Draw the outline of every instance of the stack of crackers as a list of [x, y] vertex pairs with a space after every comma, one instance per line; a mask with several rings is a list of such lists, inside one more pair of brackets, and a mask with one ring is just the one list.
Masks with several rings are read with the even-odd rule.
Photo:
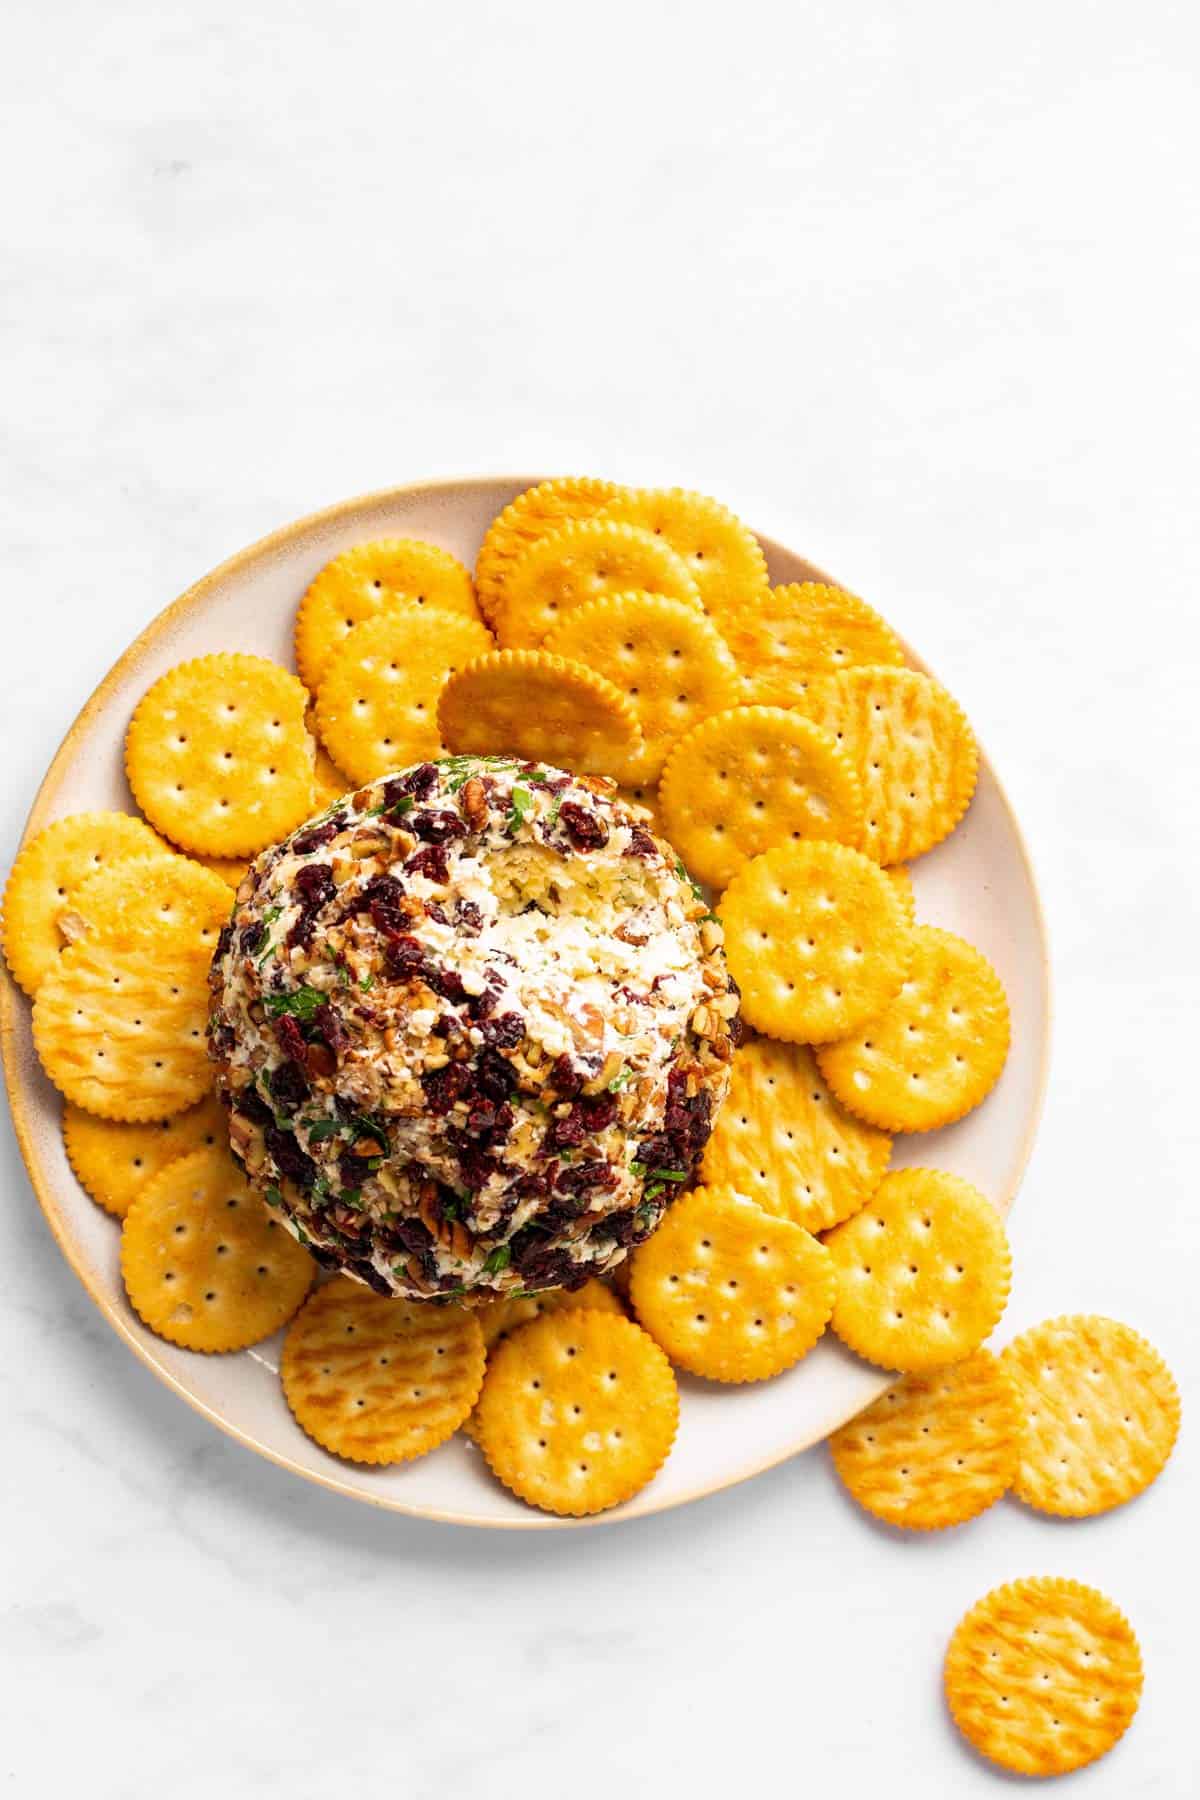
[[[122, 1222], [121, 1266], [131, 1304], [150, 1328], [191, 1351], [237, 1351], [286, 1325], [280, 1376], [297, 1423], [332, 1454], [368, 1464], [404, 1463], [465, 1428], [498, 1478], [531, 1505], [577, 1517], [617, 1505], [651, 1481], [672, 1448], [679, 1412], [677, 1373], [731, 1385], [767, 1379], [799, 1362], [830, 1326], [846, 1347], [900, 1378], [831, 1441], [835, 1468], [858, 1502], [891, 1525], [924, 1530], [965, 1523], [1010, 1489], [1033, 1507], [1086, 1515], [1132, 1498], [1164, 1466], [1178, 1428], [1178, 1394], [1158, 1354], [1126, 1327], [1093, 1317], [1048, 1321], [997, 1354], [983, 1347], [1006, 1306], [1011, 1256], [997, 1208], [961, 1177], [929, 1167], [888, 1171], [894, 1136], [947, 1126], [984, 1101], [1005, 1067], [1010, 1021], [1002, 983], [978, 948], [918, 918], [906, 866], [952, 833], [971, 803], [979, 752], [962, 709], [910, 660], [896, 632], [857, 596], [816, 582], [772, 587], [758, 539], [715, 500], [588, 479], [547, 481], [519, 496], [488, 528], [473, 576], [439, 545], [395, 538], [358, 545], [327, 564], [298, 603], [295, 676], [263, 658], [219, 653], [172, 668], [151, 687], [129, 723], [125, 768], [141, 813], [63, 818], [23, 847], [5, 893], [4, 948], [12, 973], [34, 1000], [34, 1038], [46, 1072], [65, 1095], [65, 1146], [83, 1187]], [[510, 753], [609, 778], [674, 847], [711, 902], [752, 1034], [735, 1055], [730, 1095], [703, 1156], [701, 1185], [682, 1195], [614, 1284], [524, 1296], [475, 1310], [384, 1298], [341, 1276], [314, 1288], [314, 1264], [262, 1205], [231, 1158], [204, 1051], [208, 962], [248, 860], [353, 787], [393, 769], [451, 754]], [[1023, 1773], [1055, 1773], [1101, 1755], [1133, 1717], [1142, 1678], [1136, 1640], [1119, 1612], [1092, 1590], [1050, 1579], [999, 1588], [965, 1617], [946, 1658], [946, 1691], [957, 1723], [982, 1752]]]

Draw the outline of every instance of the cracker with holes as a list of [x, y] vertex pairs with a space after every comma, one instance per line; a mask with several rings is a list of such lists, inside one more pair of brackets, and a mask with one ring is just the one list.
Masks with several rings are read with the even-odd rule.
[[508, 753], [576, 771], [618, 778], [638, 766], [645, 746], [631, 702], [611, 683], [590, 669], [543, 651], [505, 651], [482, 657], [447, 681], [437, 708], [442, 741], [456, 754]]
[[978, 767], [978, 746], [964, 712], [946, 691], [925, 675], [910, 669], [862, 667], [814, 682], [803, 698], [803, 710], [844, 747], [862, 785], [865, 816], [862, 848], [883, 865], [918, 857], [948, 836], [963, 817], [975, 790]]
[[822, 1046], [817, 1055], [823, 1076], [842, 1105], [870, 1123], [891, 1132], [923, 1132], [952, 1123], [982, 1102], [1002, 1074], [1010, 1043], [1009, 1011], [1005, 992], [992, 966], [978, 949], [950, 933], [926, 925], [910, 929], [910, 960], [901, 989], [887, 1009], [838, 1042]]
[[69, 943], [88, 936], [124, 944], [151, 935], [163, 944], [202, 945], [212, 954], [222, 927], [229, 918], [232, 903], [229, 885], [217, 874], [184, 857], [164, 853], [133, 864], [102, 870], [87, 879], [58, 914], [58, 928]]
[[364, 783], [394, 769], [442, 755], [437, 713], [438, 697], [447, 679], [492, 648], [492, 638], [480, 622], [448, 613], [425, 613], [408, 603], [396, 603], [388, 613], [354, 627], [331, 657], [317, 697], [316, 728], [331, 757], [353, 783]]
[[988, 1509], [1011, 1485], [1017, 1465], [1018, 1407], [1016, 1389], [992, 1352], [979, 1350], [958, 1364], [901, 1377], [876, 1401], [829, 1438], [834, 1467], [847, 1490], [863, 1508], [886, 1523], [903, 1529], [932, 1530], [964, 1523]]
[[834, 1331], [851, 1350], [881, 1367], [908, 1372], [928, 1370], [962, 1360], [985, 1342], [1004, 1311], [1011, 1281], [1011, 1255], [1001, 1218], [986, 1196], [958, 1176], [936, 1170], [902, 1169], [886, 1175], [866, 1208], [828, 1234], [824, 1241], [837, 1269], [838, 1295], [832, 1321]]
[[317, 1290], [293, 1322], [285, 1339], [280, 1371], [286, 1400], [300, 1427], [326, 1450], [349, 1461], [377, 1465], [399, 1464], [424, 1455], [451, 1437], [467, 1417], [478, 1397], [484, 1374], [485, 1350], [479, 1324], [469, 1311], [380, 1296], [341, 1275]]
[[300, 681], [267, 658], [237, 653], [211, 655], [176, 665], [151, 686], [132, 716], [125, 742], [125, 768], [134, 797], [153, 826], [186, 851], [224, 857], [250, 856], [287, 834], [311, 814], [314, 797], [312, 740], [305, 727], [307, 693]]
[[959, 1730], [979, 1753], [1006, 1769], [1025, 1776], [1054, 1776], [1084, 1767], [1110, 1751], [1130, 1725], [1139, 1705], [1144, 1672], [1137, 1639], [1127, 1619], [1105, 1595], [1072, 1579], [1031, 1577], [992, 1590], [963, 1617], [950, 1642], [942, 1674], [948, 1706]]
[[227, 1116], [214, 1094], [187, 1111], [157, 1122], [134, 1124], [98, 1118], [68, 1103], [63, 1113], [63, 1144], [72, 1169], [86, 1192], [103, 1208], [117, 1218], [124, 1218], [137, 1194], [163, 1168], [198, 1149], [220, 1147], [228, 1143]]
[[612, 521], [596, 519], [570, 525], [532, 545], [507, 575], [496, 621], [496, 637], [504, 649], [532, 649], [541, 646], [547, 636], [572, 610], [591, 601], [631, 591], [643, 591], [663, 596], [702, 610], [698, 589], [682, 559], [654, 533]]
[[707, 717], [734, 705], [740, 695], [740, 680], [725, 645], [710, 621], [690, 606], [655, 595], [635, 592], [592, 602], [572, 610], [546, 638], [546, 651], [580, 662], [606, 678], [630, 699], [647, 746], [638, 775], [641, 783], [656, 781], [672, 745]]
[[196, 1104], [211, 1087], [211, 1071], [205, 1048], [210, 952], [202, 945], [175, 949], [165, 965], [160, 944], [150, 937], [132, 945], [87, 937], [65, 949], [54, 971], [41, 983], [33, 1010], [33, 1041], [45, 1072], [68, 1101], [100, 1117], [132, 1123], [168, 1118]]
[[121, 1233], [121, 1270], [130, 1303], [151, 1331], [184, 1348], [204, 1352], [231, 1352], [257, 1343], [281, 1327], [301, 1305], [316, 1272], [311, 1258], [275, 1219], [241, 1174], [226, 1147], [200, 1148], [168, 1165], [150, 1180], [129, 1206]]
[[554, 534], [564, 526], [592, 518], [621, 491], [617, 484], [600, 478], [581, 477], [551, 479], [522, 492], [490, 522], [477, 558], [475, 574], [478, 603], [485, 618], [494, 628], [508, 575], [527, 550], [540, 539]]
[[822, 1244], [802, 1228], [770, 1215], [733, 1189], [698, 1187], [672, 1205], [654, 1236], [633, 1253], [629, 1294], [638, 1317], [675, 1364], [694, 1374], [730, 1384], [761, 1380], [782, 1372], [808, 1353], [824, 1331], [835, 1303], [836, 1279], [832, 1260]]
[[1041, 1512], [1080, 1518], [1104, 1512], [1137, 1496], [1158, 1476], [1171, 1453], [1179, 1430], [1180, 1404], [1176, 1383], [1160, 1354], [1130, 1327], [1102, 1316], [1074, 1315], [1047, 1320], [1025, 1332], [1006, 1348], [1000, 1361], [1016, 1385], [1021, 1401], [1021, 1426], [1015, 1488], [1018, 1497]]
[[[514, 1296], [494, 1301], [475, 1309], [474, 1316], [478, 1319], [488, 1351], [512, 1335], [517, 1329], [537, 1318], [567, 1309], [598, 1310], [625, 1316], [623, 1305], [616, 1291], [594, 1277], [575, 1290], [549, 1289], [535, 1294]], [[476, 1417], [474, 1411], [463, 1427], [464, 1432], [477, 1441]]]
[[346, 795], [353, 785], [337, 766], [322, 745], [318, 743], [316, 747], [314, 770], [314, 807], [319, 812], [325, 811]]
[[813, 839], [830, 840], [857, 847], [862, 834], [862, 800], [857, 776], [833, 739], [799, 714], [778, 708], [740, 706], [706, 719], [675, 746], [663, 772], [660, 788], [661, 811], [669, 835], [698, 879], [722, 889], [753, 857], [782, 844]]
[[909, 964], [911, 932], [894, 889], [877, 865], [853, 849], [832, 843], [806, 842], [766, 851], [735, 876], [719, 902], [729, 968], [741, 988], [743, 1016], [755, 1029], [786, 1041], [817, 1043], [842, 1037], [878, 1014], [899, 992]]
[[561, 1309], [522, 1327], [492, 1351], [475, 1416], [476, 1438], [493, 1473], [512, 1492], [530, 1504], [559, 1515], [580, 1517], [604, 1511], [631, 1498], [652, 1480], [668, 1456], [678, 1427], [678, 1395], [675, 1377], [666, 1356], [648, 1334], [630, 1320], [609, 1311]]
[[339, 555], [322, 569], [305, 594], [298, 610], [295, 629], [295, 654], [300, 677], [314, 694], [323, 680], [333, 654], [355, 626], [392, 609], [397, 602], [432, 611], [446, 611], [478, 622], [479, 615], [470, 574], [451, 553], [429, 542], [392, 537], [359, 545]]
[[162, 840], [140, 819], [125, 813], [104, 812], [75, 815], [57, 820], [32, 838], [19, 852], [5, 887], [3, 909], [3, 946], [6, 959], [17, 982], [32, 998], [44, 977], [55, 968], [66, 943], [57, 925], [58, 914], [71, 902], [82, 883], [95, 874], [164, 852]]
[[709, 497], [679, 489], [632, 489], [624, 491], [604, 508], [599, 518], [617, 520], [650, 532], [673, 549], [693, 577], [705, 609], [720, 622], [743, 607], [759, 605], [768, 593], [768, 580], [765, 556], [755, 536], [730, 510]]
[[732, 1187], [751, 1198], [766, 1211], [815, 1233], [826, 1230], [854, 1214], [869, 1200], [888, 1169], [892, 1138], [845, 1112], [829, 1092], [809, 1048], [754, 1037], [734, 1053], [729, 1092], [704, 1151], [700, 1174], [708, 1185]]
[[722, 622], [728, 642], [753, 701], [786, 707], [802, 705], [813, 682], [844, 669], [862, 666], [904, 666], [907, 660], [902, 643], [883, 619], [863, 601], [841, 589], [811, 581], [774, 587], [767, 596]]

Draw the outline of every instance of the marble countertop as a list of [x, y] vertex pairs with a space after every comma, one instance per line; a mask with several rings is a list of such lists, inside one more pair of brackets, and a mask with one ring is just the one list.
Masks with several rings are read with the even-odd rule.
[[[999, 1339], [1060, 1310], [1105, 1310], [1151, 1336], [1194, 1392], [1200, 1131], [1195, 1082], [1198, 707], [1195, 413], [1199, 247], [1191, 178], [1198, 153], [1195, 10], [1148, 0], [1135, 21], [1118, 5], [793, 7], [611, 3], [600, 16], [545, 4], [369, 7], [194, 0], [186, 9], [46, 0], [10, 21], [0, 148], [8, 182], [0, 336], [3, 377], [3, 856], [7, 863], [41, 772], [81, 702], [144, 620], [223, 556], [283, 521], [344, 495], [425, 475], [546, 467], [703, 488], [839, 574], [919, 645], [967, 707], [1028, 829], [1049, 913], [1059, 1009], [1049, 1107], [1011, 1224], [1016, 1283]], [[1108, 1590], [1137, 1625], [1148, 1666], [1142, 1713], [1118, 1753], [1077, 1780], [1087, 1796], [1184, 1796], [1194, 1778], [1194, 1618], [1181, 1587], [1194, 1560], [1197, 1453], [1188, 1427], [1161, 1483], [1133, 1506], [1085, 1525], [1054, 1524], [1005, 1501], [965, 1530], [908, 1540], [870, 1524], [841, 1493], [820, 1450], [719, 1498], [637, 1525], [542, 1537], [464, 1532], [377, 1514], [303, 1485], [221, 1437], [158, 1386], [109, 1333], [54, 1249], [5, 1126], [0, 1341], [5, 1436], [0, 1767], [14, 1796], [84, 1790], [93, 1800], [400, 1791], [416, 1800], [532, 1793], [719, 1795], [782, 1784], [900, 1799], [995, 1792], [999, 1778], [963, 1749], [939, 1704], [940, 1655], [959, 1614], [985, 1589], [1022, 1573], [1066, 1573]]]

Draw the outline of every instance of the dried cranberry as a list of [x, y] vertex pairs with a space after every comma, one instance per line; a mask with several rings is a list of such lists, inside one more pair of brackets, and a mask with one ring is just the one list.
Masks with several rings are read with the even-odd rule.
[[376, 1292], [385, 1296], [390, 1296], [392, 1292], [391, 1286], [384, 1276], [379, 1272], [371, 1262], [364, 1258], [349, 1259], [349, 1265], [362, 1281]]
[[605, 1161], [598, 1160], [576, 1164], [560, 1166], [555, 1177], [555, 1186], [558, 1191], [576, 1194], [597, 1190], [610, 1191], [618, 1185], [620, 1177], [615, 1169]]
[[311, 948], [316, 928], [316, 917], [314, 913], [302, 911], [290, 929], [285, 940], [288, 947], [306, 949]]
[[306, 912], [318, 912], [333, 896], [336, 891], [331, 868], [326, 862], [302, 866], [295, 875], [294, 885], [302, 906]]
[[513, 1190], [519, 1199], [543, 1199], [550, 1191], [549, 1180], [546, 1175], [536, 1172], [529, 1172], [519, 1177], [514, 1184]]
[[425, 910], [428, 917], [443, 925], [448, 925], [449, 921], [442, 905], [438, 902], [430, 900], [425, 903]]
[[468, 995], [460, 975], [455, 971], [430, 964], [426, 971], [425, 978], [434, 991], [447, 1000], [457, 1003], [467, 1000]]
[[426, 1072], [420, 1077], [427, 1105], [432, 1115], [436, 1117], [444, 1116], [450, 1112], [457, 1101], [465, 1097], [471, 1085], [470, 1076], [464, 1064], [450, 1063], [443, 1068]]
[[427, 844], [411, 856], [405, 864], [406, 871], [416, 874], [423, 874], [433, 885], [446, 886], [449, 881], [449, 872], [445, 852], [439, 845]]
[[490, 1134], [495, 1125], [498, 1109], [494, 1103], [486, 1099], [479, 1099], [468, 1114], [467, 1129], [472, 1136], [479, 1137]]
[[554, 1090], [565, 1099], [573, 1098], [581, 1090], [585, 1079], [584, 1073], [575, 1066], [569, 1055], [564, 1053], [557, 1058], [552, 1066], [550, 1077]]
[[564, 1117], [554, 1119], [545, 1133], [542, 1144], [543, 1153], [553, 1155], [558, 1154], [565, 1150], [577, 1148], [584, 1142], [587, 1135], [582, 1120], [573, 1112]]
[[232, 922], [228, 922], [222, 928], [219, 934], [214, 954], [214, 961], [220, 961], [228, 952], [233, 938], [233, 927]]
[[415, 1253], [425, 1250], [432, 1242], [431, 1234], [422, 1221], [414, 1217], [391, 1222], [378, 1228], [377, 1235], [380, 1241], [391, 1248], [400, 1248]]
[[488, 1098], [498, 1102], [507, 1101], [517, 1085], [517, 1077], [509, 1062], [494, 1049], [485, 1048], [480, 1053], [475, 1064], [475, 1077], [479, 1091]]
[[526, 1033], [524, 1020], [519, 1013], [509, 1012], [496, 1017], [484, 1018], [479, 1028], [485, 1044], [501, 1049], [518, 1048], [524, 1041]]
[[404, 894], [404, 887], [398, 878], [391, 874], [381, 874], [370, 879], [358, 893], [347, 908], [347, 913], [360, 913], [369, 911], [378, 903], [387, 911], [395, 913]]
[[631, 827], [630, 840], [625, 852], [624, 856], [647, 859], [657, 855], [657, 846], [651, 834], [638, 824]]
[[274, 1124], [274, 1114], [258, 1093], [254, 1087], [248, 1087], [235, 1094], [232, 1101], [232, 1110], [255, 1123], [265, 1126]]
[[309, 1083], [299, 1061], [290, 1060], [280, 1065], [270, 1076], [271, 1093], [276, 1106], [281, 1113], [289, 1115], [297, 1111], [310, 1094]]
[[728, 1035], [731, 1046], [735, 1049], [741, 1046], [745, 1038], [746, 1027], [740, 1012], [728, 1021]]
[[589, 1132], [600, 1132], [610, 1126], [617, 1117], [618, 1103], [614, 1095], [606, 1093], [585, 1097], [578, 1102], [585, 1126]]
[[417, 938], [408, 933], [388, 942], [385, 952], [385, 963], [389, 974], [396, 979], [411, 979], [425, 974], [427, 959], [424, 947]]
[[385, 807], [395, 809], [404, 798], [411, 796], [419, 800], [425, 799], [437, 784], [438, 774], [434, 764], [425, 762], [386, 782], [383, 791]]
[[637, 1226], [636, 1213], [633, 1209], [609, 1214], [595, 1227], [592, 1235], [598, 1238], [608, 1238], [614, 1243], [623, 1247], [628, 1247], [634, 1236]]
[[240, 937], [240, 947], [243, 954], [252, 956], [258, 951], [266, 934], [266, 928], [261, 920], [255, 920], [242, 929]]
[[469, 1017], [476, 1022], [488, 1019], [494, 1012], [499, 999], [496, 990], [489, 986], [482, 994], [470, 997], [468, 1004]]
[[310, 1255], [320, 1266], [332, 1271], [340, 1270], [342, 1266], [342, 1259], [334, 1252], [310, 1242], [308, 1246]]
[[419, 838], [429, 844], [441, 845], [467, 835], [467, 827], [458, 814], [447, 810], [428, 810], [411, 814], [407, 821], [408, 828]]
[[476, 1192], [484, 1186], [491, 1175], [496, 1172], [497, 1166], [494, 1160], [478, 1147], [467, 1142], [458, 1147], [457, 1151], [462, 1183], [471, 1192]]
[[264, 1135], [267, 1151], [274, 1161], [281, 1174], [291, 1179], [304, 1191], [310, 1191], [315, 1183], [317, 1172], [315, 1163], [305, 1154], [292, 1134], [273, 1125], [266, 1128]]
[[301, 1063], [305, 1060], [306, 1044], [300, 1027], [295, 1017], [289, 1014], [283, 1014], [274, 1021], [274, 1032], [278, 1043], [286, 1056]]
[[291, 848], [295, 854], [306, 855], [330, 842], [343, 827], [345, 822], [344, 815], [339, 812], [323, 823], [306, 829], [293, 838]]
[[604, 846], [608, 840], [608, 829], [604, 822], [577, 802], [564, 801], [560, 809], [559, 817], [573, 845], [580, 850], [596, 849]]
[[314, 1013], [313, 1024], [318, 1035], [331, 1050], [337, 1055], [346, 1049], [350, 1041], [349, 1034], [342, 1019], [329, 1002], [325, 1001], [318, 1006]]
[[465, 935], [477, 935], [483, 925], [483, 914], [477, 903], [461, 899], [457, 902], [455, 916], [457, 927]]

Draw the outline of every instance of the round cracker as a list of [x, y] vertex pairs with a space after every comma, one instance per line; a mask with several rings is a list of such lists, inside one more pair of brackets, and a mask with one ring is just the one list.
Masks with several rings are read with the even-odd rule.
[[706, 719], [675, 746], [663, 771], [660, 789], [661, 811], [669, 833], [697, 877], [720, 890], [754, 857], [781, 844], [812, 839], [831, 840], [857, 847], [861, 839], [863, 811], [858, 777], [831, 737], [801, 715], [778, 708], [737, 706]]
[[438, 698], [448, 678], [491, 648], [492, 640], [482, 623], [447, 612], [422, 612], [410, 603], [396, 602], [388, 612], [354, 627], [331, 657], [318, 694], [315, 719], [321, 739], [340, 769], [355, 783], [365, 783], [393, 769], [443, 755], [437, 719]]
[[1041, 1577], [1016, 1581], [991, 1591], [964, 1616], [951, 1639], [944, 1665], [945, 1696], [957, 1727], [978, 1752], [1003, 1767], [1025, 1776], [1052, 1776], [1083, 1767], [1108, 1752], [1125, 1732], [1137, 1711], [1144, 1679], [1138, 1641], [1128, 1621], [1105, 1595], [1072, 1580]]
[[33, 1011], [34, 1044], [46, 1074], [69, 1101], [100, 1117], [137, 1123], [167, 1118], [196, 1104], [210, 1087], [211, 1071], [205, 1044], [210, 953], [202, 944], [188, 950], [175, 945], [165, 965], [160, 942], [149, 937], [132, 944], [86, 938], [68, 947], [38, 990]]
[[980, 1104], [998, 1081], [1007, 1057], [1010, 1040], [1009, 1008], [1001, 981], [981, 951], [952, 934], [931, 926], [910, 927], [911, 958], [901, 990], [887, 1010], [838, 1042], [822, 1046], [817, 1055], [823, 1076], [842, 1105], [867, 1121], [891, 1132], [924, 1132], [952, 1123]]
[[148, 935], [168, 943], [186, 946], [203, 945], [211, 955], [232, 908], [229, 885], [216, 873], [185, 857], [164, 853], [133, 863], [102, 870], [85, 880], [58, 914], [58, 928], [69, 943], [89, 935], [124, 944]]
[[910, 873], [904, 865], [892, 865], [884, 868], [883, 872], [891, 882], [901, 902], [908, 924], [913, 925], [916, 921], [916, 900]]
[[194, 855], [189, 860], [216, 875], [235, 893], [251, 866], [251, 860], [244, 858], [225, 858]]
[[397, 1464], [422, 1456], [447, 1440], [468, 1416], [480, 1392], [486, 1355], [479, 1323], [468, 1309], [384, 1297], [340, 1276], [316, 1291], [291, 1325], [284, 1343], [280, 1372], [287, 1403], [301, 1428], [327, 1451], [351, 1461], [376, 1465]]
[[814, 1233], [829, 1229], [865, 1206], [887, 1170], [892, 1138], [843, 1110], [828, 1090], [809, 1048], [754, 1036], [735, 1052], [731, 1067], [731, 1085], [703, 1154], [700, 1171], [706, 1184], [733, 1187], [772, 1214]]
[[803, 698], [803, 711], [842, 745], [859, 776], [865, 812], [862, 847], [880, 863], [889, 864], [918, 857], [948, 836], [964, 816], [976, 786], [979, 749], [966, 716], [947, 691], [919, 671], [895, 668], [858, 668], [813, 682]]
[[415, 539], [387, 538], [358, 545], [333, 559], [321, 570], [302, 598], [295, 624], [295, 653], [300, 677], [315, 694], [323, 679], [333, 655], [354, 627], [391, 609], [397, 602], [451, 613], [480, 621], [470, 574], [456, 558], [438, 545]]
[[481, 657], [450, 678], [438, 704], [438, 723], [444, 744], [455, 754], [510, 754], [579, 772], [619, 777], [640, 760], [644, 745], [631, 702], [608, 681], [583, 666], [542, 651], [505, 651]]
[[150, 687], [133, 714], [125, 740], [125, 767], [133, 795], [153, 826], [187, 851], [225, 857], [250, 856], [289, 833], [312, 813], [314, 743], [305, 728], [306, 690], [298, 680], [268, 658], [227, 652], [177, 664]]
[[865, 1209], [830, 1232], [823, 1240], [838, 1270], [838, 1296], [832, 1320], [834, 1330], [850, 1350], [889, 1370], [924, 1371], [962, 1360], [984, 1343], [1004, 1311], [1011, 1283], [1011, 1256], [1001, 1217], [984, 1195], [960, 1177], [941, 1171], [906, 1168], [886, 1175]]
[[729, 967], [742, 992], [742, 1015], [755, 1029], [784, 1040], [815, 1043], [839, 1038], [880, 1013], [899, 992], [909, 963], [911, 933], [894, 888], [874, 862], [853, 849], [833, 843], [801, 842], [765, 852], [737, 874], [718, 903]]
[[834, 1306], [836, 1280], [832, 1261], [822, 1243], [801, 1228], [769, 1214], [732, 1189], [697, 1187], [674, 1203], [653, 1236], [631, 1254], [630, 1298], [638, 1317], [674, 1363], [694, 1374], [730, 1384], [766, 1379], [797, 1363], [821, 1337]]
[[876, 1401], [830, 1437], [829, 1444], [836, 1471], [849, 1492], [865, 1510], [894, 1527], [921, 1530], [940, 1529], [966, 1522], [989, 1508], [1011, 1485], [1017, 1464], [1018, 1407], [1016, 1389], [991, 1351], [979, 1350], [958, 1364], [900, 1378]]
[[43, 978], [55, 968], [66, 943], [57, 924], [58, 913], [71, 901], [81, 884], [97, 872], [163, 852], [166, 846], [144, 821], [127, 813], [101, 812], [74, 815], [57, 820], [24, 844], [13, 865], [3, 898], [3, 951], [12, 974], [27, 994], [34, 996]]
[[653, 594], [629, 593], [590, 602], [569, 612], [546, 638], [545, 651], [582, 663], [607, 679], [630, 699], [647, 745], [638, 772], [642, 784], [655, 782], [673, 745], [706, 718], [734, 705], [740, 694], [740, 679], [723, 641], [711, 622], [690, 606]]
[[1175, 1380], [1158, 1352], [1128, 1326], [1101, 1316], [1077, 1315], [1046, 1320], [1022, 1334], [1005, 1349], [1000, 1360], [1020, 1392], [1022, 1417], [1015, 1491], [1031, 1507], [1057, 1516], [1084, 1517], [1107, 1511], [1137, 1496], [1158, 1476], [1171, 1453], [1179, 1430], [1180, 1402]]
[[536, 1507], [560, 1515], [582, 1517], [623, 1503], [646, 1486], [662, 1466], [674, 1441], [678, 1418], [678, 1390], [667, 1357], [641, 1328], [617, 1313], [592, 1309], [564, 1309], [523, 1326], [492, 1352], [476, 1412], [476, 1438], [492, 1471], [509, 1490]]
[[234, 1162], [227, 1146], [200, 1148], [168, 1165], [150, 1180], [130, 1205], [121, 1233], [121, 1270], [130, 1303], [151, 1331], [186, 1349], [210, 1353], [235, 1351], [259, 1342], [281, 1327], [301, 1305], [315, 1274], [315, 1263], [271, 1215]]
[[[621, 1300], [613, 1289], [597, 1278], [591, 1278], [576, 1290], [550, 1289], [527, 1295], [515, 1295], [488, 1303], [475, 1309], [489, 1354], [494, 1345], [506, 1339], [521, 1326], [541, 1316], [564, 1310], [602, 1310], [626, 1316]], [[477, 1441], [477, 1420], [474, 1411], [461, 1428], [468, 1436]]]
[[497, 640], [505, 649], [537, 648], [571, 610], [594, 600], [637, 590], [661, 595], [702, 610], [698, 589], [682, 559], [653, 533], [610, 520], [594, 519], [568, 526], [533, 543], [507, 575], [496, 623]]
[[475, 572], [478, 603], [485, 619], [494, 628], [507, 575], [531, 545], [568, 524], [592, 518], [621, 491], [618, 484], [595, 477], [551, 479], [522, 492], [494, 519], [486, 532], [478, 555]]
[[352, 790], [353, 785], [336, 765], [323, 745], [317, 743], [314, 771], [315, 803], [318, 813], [326, 811]]
[[727, 641], [752, 698], [759, 703], [787, 707], [802, 705], [813, 681], [851, 666], [905, 666], [907, 659], [902, 643], [885, 621], [863, 601], [845, 591], [829, 585], [807, 582], [774, 587], [769, 595], [725, 621]]
[[113, 1217], [124, 1218], [137, 1194], [163, 1167], [198, 1149], [228, 1144], [227, 1115], [213, 1093], [186, 1112], [162, 1121], [136, 1124], [97, 1118], [68, 1103], [63, 1112], [63, 1145], [74, 1173], [86, 1192]]
[[755, 535], [730, 510], [709, 497], [677, 488], [625, 490], [602, 509], [600, 519], [613, 519], [650, 532], [674, 549], [693, 578], [705, 609], [720, 621], [746, 606], [759, 604], [768, 594], [768, 577], [765, 555]]

